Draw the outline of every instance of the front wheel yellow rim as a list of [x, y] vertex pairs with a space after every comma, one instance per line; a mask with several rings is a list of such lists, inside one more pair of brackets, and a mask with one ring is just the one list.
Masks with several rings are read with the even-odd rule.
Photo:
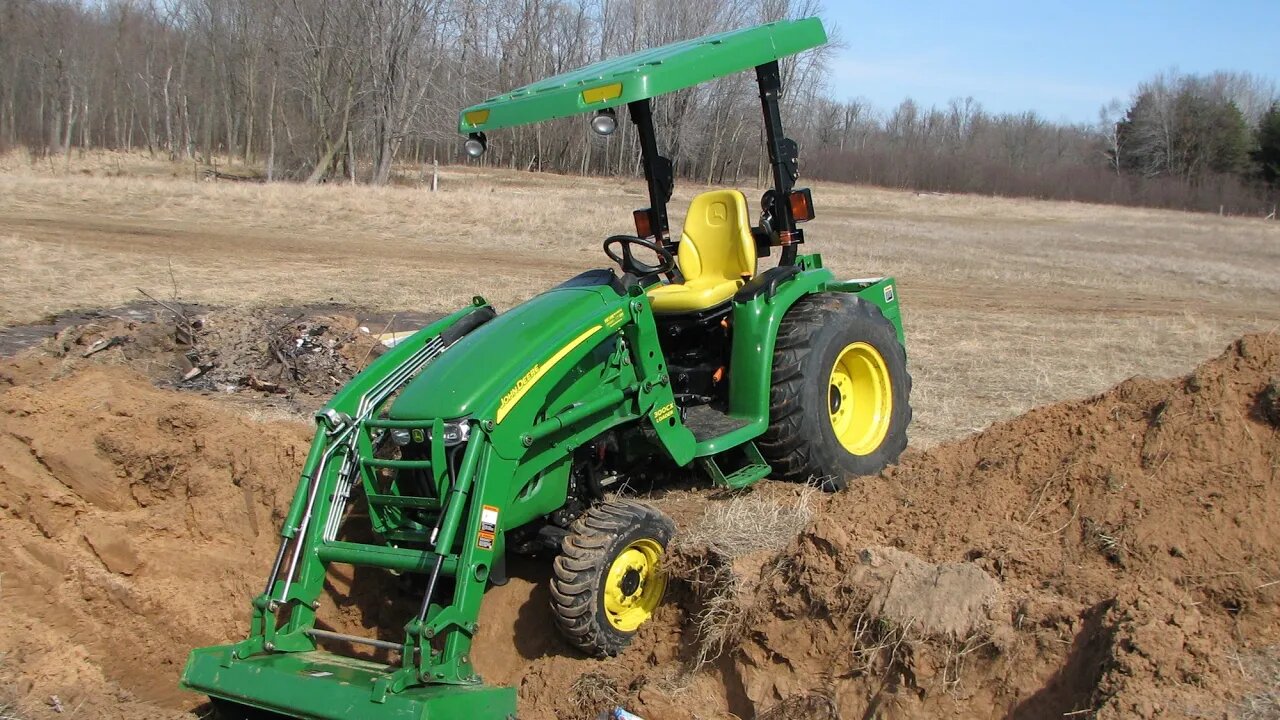
[[889, 430], [893, 404], [891, 378], [887, 364], [878, 350], [863, 341], [848, 344], [838, 355], [831, 372], [828, 391], [828, 407], [831, 424], [836, 437], [844, 448], [852, 454], [862, 456], [869, 455], [881, 446]]
[[663, 548], [655, 539], [642, 538], [632, 542], [617, 555], [610, 566], [605, 580], [604, 603], [605, 614], [611, 626], [621, 632], [631, 633], [651, 617], [660, 603], [665, 590], [665, 577], [661, 571], [660, 564]]

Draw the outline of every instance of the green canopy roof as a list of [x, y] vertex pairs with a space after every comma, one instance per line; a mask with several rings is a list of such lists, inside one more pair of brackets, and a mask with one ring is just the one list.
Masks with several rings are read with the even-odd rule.
[[819, 18], [814, 17], [791, 21], [783, 21], [702, 37], [599, 62], [586, 67], [533, 83], [466, 108], [460, 115], [459, 131], [464, 134], [532, 123], [621, 105], [675, 91], [801, 52], [824, 44], [828, 38]]

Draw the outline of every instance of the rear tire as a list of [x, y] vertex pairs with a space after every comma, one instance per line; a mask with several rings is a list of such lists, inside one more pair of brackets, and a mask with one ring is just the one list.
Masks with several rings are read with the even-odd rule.
[[780, 325], [773, 358], [769, 427], [757, 444], [778, 478], [800, 482], [816, 482], [828, 492], [843, 489], [850, 477], [876, 474], [899, 458], [907, 444], [907, 428], [913, 415], [909, 402], [911, 379], [907, 371], [905, 351], [892, 324], [874, 304], [846, 293], [818, 293], [801, 298], [787, 311]]
[[553, 564], [553, 574], [550, 585], [552, 609], [558, 626], [570, 643], [589, 654], [598, 657], [615, 656], [625, 649], [640, 626], [650, 618], [661, 601], [666, 582], [662, 560], [675, 528], [674, 523], [658, 510], [639, 502], [614, 499], [594, 506], [574, 522]]

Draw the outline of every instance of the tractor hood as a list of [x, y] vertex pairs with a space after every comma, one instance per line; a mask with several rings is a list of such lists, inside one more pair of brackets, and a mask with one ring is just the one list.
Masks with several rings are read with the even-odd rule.
[[490, 414], [496, 410], [504, 394], [510, 391], [540, 363], [545, 363], [589, 328], [601, 323], [606, 306], [618, 298], [618, 292], [607, 285], [596, 287], [561, 287], [545, 292], [496, 317], [461, 339], [428, 365], [404, 389], [391, 407], [390, 418], [399, 420], [452, 419]]

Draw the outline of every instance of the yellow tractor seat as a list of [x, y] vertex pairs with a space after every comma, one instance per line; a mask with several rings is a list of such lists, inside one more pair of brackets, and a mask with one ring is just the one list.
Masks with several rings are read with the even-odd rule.
[[697, 195], [691, 202], [678, 248], [677, 260], [684, 282], [656, 286], [648, 291], [653, 310], [658, 313], [692, 312], [711, 308], [728, 300], [755, 273], [757, 261], [755, 242], [750, 230], [746, 202], [742, 193], [736, 190], [714, 190]]

